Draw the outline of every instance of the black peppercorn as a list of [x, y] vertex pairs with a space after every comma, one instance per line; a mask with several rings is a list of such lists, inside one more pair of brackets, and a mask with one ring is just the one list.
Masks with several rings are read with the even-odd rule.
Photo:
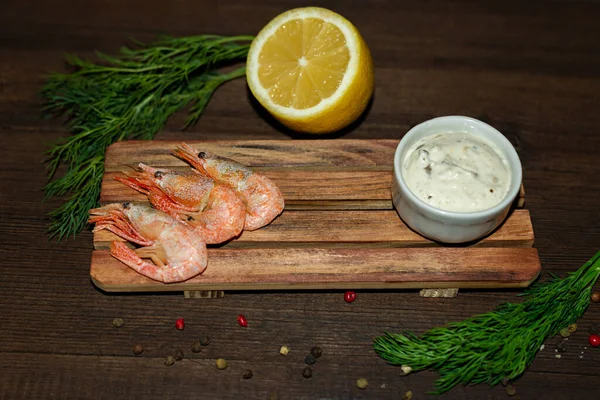
[[305, 358], [304, 360], [306, 364], [311, 365], [312, 365], [316, 362], [316, 358], [311, 354], [308, 354]]
[[322, 349], [320, 347], [316, 346], [311, 349], [311, 353], [314, 358], [317, 358], [321, 357], [322, 353]]
[[249, 369], [247, 370], [246, 370], [242, 376], [243, 379], [248, 379], [252, 378], [253, 374], [253, 372]]
[[312, 376], [312, 369], [309, 367], [305, 367], [302, 372], [303, 377], [306, 378], [311, 378]]
[[199, 341], [202, 346], [206, 346], [210, 344], [210, 338], [206, 335], [199, 337]]
[[176, 361], [178, 361], [182, 360], [184, 358], [184, 354], [182, 350], [179, 349], [175, 351], [174, 357]]
[[201, 342], [197, 341], [192, 344], [191, 349], [192, 352], [197, 353], [201, 352], [202, 348]]

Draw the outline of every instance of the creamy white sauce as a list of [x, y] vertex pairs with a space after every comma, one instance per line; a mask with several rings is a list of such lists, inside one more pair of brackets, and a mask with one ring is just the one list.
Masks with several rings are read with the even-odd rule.
[[402, 174], [410, 190], [421, 199], [432, 206], [448, 211], [463, 212], [481, 211], [497, 205], [506, 195], [510, 185], [511, 173], [507, 160], [499, 149], [487, 140], [466, 132], [459, 133], [443, 133], [427, 136], [415, 143], [407, 152], [402, 166]]

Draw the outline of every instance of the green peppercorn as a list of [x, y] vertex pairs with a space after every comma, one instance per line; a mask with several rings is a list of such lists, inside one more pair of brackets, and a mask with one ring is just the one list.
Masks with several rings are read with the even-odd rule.
[[303, 377], [308, 379], [312, 377], [312, 369], [309, 367], [305, 367], [302, 372]]
[[368, 383], [367, 379], [363, 378], [359, 378], [356, 382], [357, 387], [361, 389], [365, 389], [368, 385]]
[[222, 370], [227, 368], [227, 362], [226, 360], [222, 358], [218, 358], [216, 361], [216, 365], [218, 369]]
[[509, 384], [506, 388], [507, 395], [510, 396], [514, 396], [516, 393], [516, 388], [512, 385]]
[[164, 363], [167, 366], [171, 366], [176, 362], [175, 357], [174, 357], [170, 355], [165, 358]]
[[411, 400], [413, 395], [412, 392], [413, 391], [407, 391], [407, 393], [406, 391], [402, 397], [402, 400]]
[[577, 324], [575, 323], [571, 324], [568, 327], [569, 332], [573, 333], [576, 332], [577, 328]]
[[121, 327], [124, 325], [124, 320], [121, 318], [115, 318], [112, 323], [114, 327], [120, 328]]
[[560, 335], [565, 338], [569, 337], [571, 334], [570, 330], [568, 328], [564, 328], [559, 331]]
[[311, 353], [314, 358], [317, 358], [321, 357], [322, 353], [322, 349], [320, 347], [316, 346], [311, 349]]

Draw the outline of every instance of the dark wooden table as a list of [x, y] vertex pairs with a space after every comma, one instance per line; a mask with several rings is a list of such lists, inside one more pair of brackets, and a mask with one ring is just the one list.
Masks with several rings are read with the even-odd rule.
[[[61, 120], [41, 120], [39, 92], [45, 72], [64, 70], [63, 55], [67, 52], [89, 57], [95, 48], [113, 54], [132, 37], [147, 41], [164, 32], [173, 35], [255, 33], [276, 14], [305, 3], [293, 1], [97, 1], [81, 2], [59, 0], [30, 2], [8, 0], [0, 7], [0, 227], [0, 399], [174, 398], [384, 398], [397, 399], [410, 389], [415, 399], [427, 398], [437, 375], [428, 371], [401, 377], [398, 369], [384, 363], [371, 349], [371, 339], [385, 331], [424, 330], [496, 308], [522, 291], [463, 290], [456, 299], [422, 298], [412, 290], [363, 291], [351, 306], [343, 301], [343, 291], [287, 292], [233, 292], [220, 299], [187, 300], [180, 294], [108, 295], [95, 288], [88, 277], [93, 235], [87, 230], [73, 239], [56, 244], [45, 236], [46, 214], [61, 203], [56, 199], [44, 202], [42, 189], [46, 181], [44, 161], [48, 143], [67, 135]], [[600, 248], [600, 94], [600, 6], [599, 2], [545, 1], [364, 1], [352, 2], [330, 1], [319, 4], [340, 12], [356, 24], [371, 49], [375, 61], [376, 95], [367, 116], [345, 138], [400, 138], [411, 126], [436, 115], [462, 114], [480, 118], [504, 132], [518, 150], [524, 166], [524, 182], [543, 271], [563, 275], [579, 267]], [[560, 360], [554, 356], [557, 339], [551, 337], [523, 377], [515, 382], [518, 399], [596, 399], [600, 389], [600, 350], [587, 347], [587, 327], [600, 321], [600, 305], [591, 304]], [[157, 139], [289, 139], [250, 98], [243, 79], [222, 86], [197, 125], [185, 132], [179, 130], [185, 115], [175, 117]], [[453, 389], [441, 398], [472, 399], [508, 397], [505, 388], [481, 386]], [[303, 356], [316, 344], [324, 349], [311, 379], [302, 378]], [[212, 343], [196, 355], [188, 347], [201, 334], [209, 335]], [[168, 368], [163, 364], [164, 357], [182, 348], [187, 358]], [[220, 371], [213, 366], [217, 357], [228, 359], [230, 368]], [[250, 328], [238, 327], [235, 316], [242, 313], [250, 320]], [[184, 316], [188, 325], [183, 332], [174, 330], [174, 320]], [[368, 388], [360, 391], [354, 382], [361, 376], [369, 380]], [[131, 346], [143, 343], [144, 353], [135, 357]], [[119, 330], [111, 325], [116, 316], [126, 320]], [[242, 380], [242, 373], [249, 368], [255, 373], [251, 380]], [[285, 357], [279, 354], [281, 345], [288, 345], [292, 351]]]

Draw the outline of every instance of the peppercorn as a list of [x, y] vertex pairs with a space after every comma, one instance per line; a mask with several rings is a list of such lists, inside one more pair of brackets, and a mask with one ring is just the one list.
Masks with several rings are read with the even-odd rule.
[[247, 369], [242, 376], [243, 379], [248, 379], [252, 378], [253, 374], [253, 372], [249, 369]]
[[516, 389], [513, 385], [509, 384], [506, 388], [507, 395], [510, 396], [514, 396], [516, 393]]
[[345, 291], [344, 300], [349, 303], [350, 303], [356, 300], [356, 293], [353, 291], [347, 291], [346, 293]]
[[565, 338], [569, 337], [571, 334], [570, 330], [568, 328], [564, 328], [559, 331], [560, 335]]
[[124, 325], [124, 320], [121, 318], [115, 318], [112, 323], [114, 327], [120, 328], [121, 327]]
[[202, 348], [202, 346], [200, 342], [198, 340], [191, 345], [191, 351], [195, 353], [197, 353], [201, 352]]
[[238, 324], [242, 327], [248, 327], [248, 322], [245, 316], [243, 315], [238, 315], [237, 320]]
[[593, 292], [591, 295], [591, 301], [595, 303], [596, 303], [600, 302], [600, 292]]
[[309, 367], [305, 367], [302, 372], [303, 377], [308, 379], [312, 377], [312, 369]]
[[566, 351], [566, 345], [565, 341], [561, 341], [556, 344], [556, 350], [561, 353], [567, 352]]
[[226, 360], [222, 358], [218, 358], [217, 360], [216, 358], [216, 367], [221, 370], [226, 369], [227, 367], [227, 362]]
[[133, 348], [133, 353], [137, 355], [142, 354], [144, 350], [142, 345], [138, 344], [135, 344]]
[[210, 338], [206, 335], [199, 337], [199, 341], [202, 346], [206, 346], [210, 344]]
[[305, 358], [304, 360], [306, 364], [311, 365], [312, 365], [316, 362], [316, 358], [311, 354], [308, 354]]
[[577, 328], [577, 324], [575, 323], [571, 324], [568, 327], [569, 332], [573, 333], [576, 332]]
[[412, 391], [409, 391], [405, 392], [403, 396], [402, 395], [402, 400], [411, 400], [412, 398]]
[[183, 318], [180, 318], [176, 320], [175, 325], [176, 329], [179, 330], [184, 330], [185, 326], [185, 322]]
[[600, 335], [596, 334], [591, 334], [588, 338], [588, 342], [592, 347], [596, 347], [600, 346]]
[[505, 375], [502, 379], [501, 384], [506, 387], [510, 382], [508, 377], [506, 376]]
[[591, 325], [588, 329], [588, 332], [591, 334], [596, 334], [600, 333], [600, 325], [596, 324], [593, 324], [595, 325]]
[[175, 362], [176, 361], [174, 357], [170, 355], [165, 358], [164, 363], [167, 366], [172, 366]]
[[316, 346], [311, 349], [311, 353], [314, 358], [317, 358], [321, 357], [322, 353], [322, 349], [320, 347]]
[[365, 389], [368, 385], [368, 383], [367, 379], [363, 378], [359, 378], [356, 382], [357, 387], [361, 389]]
[[183, 360], [184, 356], [183, 350], [179, 349], [175, 351], [174, 357], [176, 361], [180, 361]]
[[289, 352], [289, 347], [284, 345], [280, 349], [280, 354], [285, 355], [287, 355]]

